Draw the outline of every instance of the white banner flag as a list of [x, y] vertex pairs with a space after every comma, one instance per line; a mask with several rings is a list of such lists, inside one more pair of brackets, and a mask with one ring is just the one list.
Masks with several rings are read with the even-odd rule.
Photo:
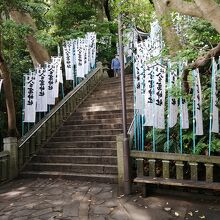
[[46, 64], [46, 70], [48, 77], [48, 81], [47, 88], [48, 86], [47, 99], [47, 104], [49, 105], [53, 105], [55, 104], [55, 100], [56, 84], [56, 80], [55, 65], [47, 63]]
[[64, 62], [65, 68], [65, 72], [66, 80], [74, 80], [74, 63], [73, 65], [74, 57], [73, 42], [68, 41], [68, 43], [67, 41], [63, 47]]
[[182, 129], [189, 129], [189, 121], [188, 108], [188, 104], [187, 102], [183, 97], [182, 102], [182, 112], [181, 110], [182, 114]]
[[54, 62], [56, 63], [57, 67], [58, 82], [62, 84], [63, 84], [63, 80], [62, 67], [62, 57], [53, 57], [52, 59], [52, 63], [54, 58]]
[[90, 54], [91, 68], [94, 68], [95, 67], [96, 59], [96, 40], [97, 42], [96, 38], [96, 34], [94, 33], [90, 33]]
[[40, 68], [40, 67], [36, 69], [36, 93], [37, 91], [36, 98], [36, 104], [37, 102], [36, 108], [36, 112], [47, 112], [47, 93], [48, 77], [45, 68]]
[[145, 126], [153, 126], [153, 116], [152, 118], [153, 112], [153, 107], [154, 103], [153, 102], [154, 96], [153, 92], [154, 82], [154, 77], [153, 66], [152, 66], [149, 64], [146, 69], [145, 74], [146, 75], [145, 82]]
[[75, 52], [76, 48], [75, 45], [77, 42], [76, 38], [75, 40], [74, 38], [72, 41], [71, 39], [72, 47], [73, 55], [73, 59], [72, 63], [73, 61], [73, 66], [76, 65], [76, 50]]
[[83, 43], [84, 45], [83, 39], [78, 39], [78, 40], [75, 46], [76, 50], [76, 73], [77, 77], [85, 78], [84, 77], [84, 52]]
[[52, 64], [54, 67], [54, 72], [55, 70], [54, 74], [55, 78], [54, 87], [54, 94], [55, 98], [59, 97], [59, 83], [63, 83], [62, 68], [61, 64], [62, 60], [62, 57], [52, 57]]
[[89, 53], [88, 55], [89, 51], [88, 44], [87, 40], [85, 40], [84, 49], [84, 75], [86, 76], [88, 74], [89, 68], [88, 67], [89, 63], [87, 62], [89, 62], [88, 57]]
[[194, 87], [195, 95], [194, 99], [195, 99], [195, 112], [196, 130], [196, 135], [203, 135], [203, 121], [202, 104], [202, 94], [200, 80], [199, 71], [198, 69], [193, 71], [194, 75], [195, 83]]
[[[178, 99], [176, 97], [170, 96], [169, 99], [169, 107], [170, 105], [169, 112], [168, 123], [170, 128], [174, 127], [176, 125], [178, 117]], [[175, 70], [171, 69], [169, 72], [169, 89], [171, 89], [175, 87], [177, 83], [177, 70]], [[172, 69], [172, 66], [171, 67]]]
[[34, 123], [36, 119], [36, 79], [35, 72], [25, 75], [25, 87], [24, 110], [24, 122]]
[[2, 82], [3, 84], [3, 79], [0, 79], [0, 91], [1, 93]]
[[[180, 104], [180, 108], [181, 116], [183, 117], [180, 117], [182, 127], [180, 128], [185, 129], [189, 129], [189, 120], [188, 105], [187, 100], [185, 98], [181, 97], [180, 102], [183, 102], [181, 103]], [[187, 63], [188, 62], [183, 62], [179, 64], [179, 70], [180, 70], [179, 74], [180, 78], [182, 78], [183, 70], [185, 65], [186, 67]], [[180, 85], [180, 89], [182, 89], [182, 82]]]
[[154, 127], [160, 129], [165, 129], [165, 117], [164, 119], [165, 111], [165, 91], [166, 73], [166, 69], [160, 65], [158, 64], [154, 66], [154, 89], [154, 101], [155, 99], [154, 108]]
[[141, 75], [142, 69], [141, 71], [140, 62], [142, 61], [138, 60], [138, 57], [136, 57], [136, 61], [134, 65], [135, 75], [135, 109], [140, 110], [143, 108], [142, 100], [141, 87]]
[[212, 127], [212, 132], [217, 133], [219, 133], [219, 116], [218, 99], [218, 79], [217, 68], [217, 64], [214, 59], [213, 57], [213, 66], [214, 70], [213, 68], [214, 74], [213, 83], [212, 87], [213, 85], [213, 110]]

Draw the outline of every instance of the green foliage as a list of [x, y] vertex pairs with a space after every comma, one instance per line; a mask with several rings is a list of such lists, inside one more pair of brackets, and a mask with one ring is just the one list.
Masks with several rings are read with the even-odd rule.
[[117, 17], [120, 11], [123, 15], [123, 21], [128, 27], [131, 26], [135, 26], [141, 29], [146, 32], [150, 30], [150, 23], [152, 20], [154, 13], [154, 8], [152, 4], [151, 4], [149, 0], [128, 0], [121, 4], [122, 0], [117, 0], [113, 2], [114, 13], [115, 17]]
[[79, 25], [79, 21], [86, 20], [84, 19], [88, 20], [92, 18], [93, 15], [94, 17], [96, 13], [95, 13], [94, 9], [92, 9], [90, 5], [85, 2], [87, 1], [75, 0], [76, 1], [70, 0], [58, 0], [56, 4], [53, 4], [49, 11], [48, 11], [46, 16], [49, 21], [57, 26], [60, 31], [64, 31], [65, 32], [72, 28], [77, 28]]
[[201, 56], [206, 53], [207, 53], [207, 51], [214, 47], [218, 44], [220, 40], [220, 36], [214, 28], [206, 21], [202, 19], [194, 18], [187, 16], [179, 16], [179, 14], [174, 12], [173, 17], [173, 18], [175, 25], [179, 27], [178, 29], [180, 29], [178, 35], [179, 33], [180, 40], [183, 46], [183, 50], [179, 53], [176, 59], [182, 59], [190, 61], [194, 60], [199, 57], [197, 56]]

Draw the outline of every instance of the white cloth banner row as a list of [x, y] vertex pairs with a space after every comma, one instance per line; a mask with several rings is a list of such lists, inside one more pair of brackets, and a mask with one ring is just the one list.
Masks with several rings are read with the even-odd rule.
[[[154, 126], [155, 128], [164, 129], [165, 127], [165, 107], [166, 85], [166, 77], [167, 67], [160, 65], [160, 58], [162, 51], [163, 46], [162, 35], [162, 30], [157, 21], [156, 21], [151, 24], [151, 32], [149, 37], [143, 41], [135, 43], [136, 51], [134, 68], [135, 74], [135, 107], [141, 114], [145, 116], [145, 126]], [[170, 96], [168, 100], [169, 101], [168, 124], [170, 128], [175, 126], [177, 122], [179, 110], [179, 101], [177, 98]], [[189, 128], [188, 109], [186, 100], [181, 98], [181, 102], [182, 122], [182, 128], [185, 129]], [[178, 76], [176, 70], [171, 70], [173, 71], [169, 71], [169, 79], [168, 86], [170, 90], [175, 84], [176, 86]], [[152, 61], [152, 59], [157, 61]]]
[[66, 41], [63, 47], [64, 60], [65, 66], [65, 70], [66, 80], [74, 80], [74, 64], [76, 68], [76, 77], [80, 77], [83, 78], [88, 74], [91, 69], [95, 67], [96, 57], [96, 35], [94, 32], [90, 32], [86, 34], [85, 38], [79, 38], [75, 40]]
[[[151, 32], [149, 37], [143, 41], [139, 42], [138, 41], [134, 42], [136, 49], [134, 68], [135, 96], [135, 109], [145, 118], [145, 122], [144, 126], [152, 126], [159, 129], [165, 129], [165, 107], [166, 85], [166, 75], [168, 75], [168, 82], [167, 86], [168, 90], [168, 127], [171, 128], [177, 124], [179, 114], [182, 129], [189, 129], [189, 120], [188, 103], [184, 97], [178, 98], [169, 93], [176, 88], [181, 89], [181, 84], [180, 79], [183, 72], [183, 63], [176, 68], [177, 64], [170, 64], [168, 61], [168, 67], [162, 66], [160, 61], [163, 45], [161, 28], [156, 20], [151, 25]], [[195, 135], [203, 135], [203, 123], [202, 100], [202, 92], [199, 73], [198, 69], [192, 71], [194, 80], [193, 93], [194, 117]], [[215, 133], [219, 133], [219, 118], [218, 97], [218, 69], [214, 57], [212, 62], [212, 103], [210, 115], [211, 125], [211, 131]]]
[[55, 100], [59, 95], [59, 84], [63, 82], [62, 70], [61, 66], [62, 58], [60, 57], [52, 57], [52, 63], [46, 63], [44, 67], [40, 67], [36, 68], [36, 70], [25, 75], [24, 104], [24, 122], [28, 122], [33, 123], [36, 121], [36, 112], [47, 112], [48, 108], [48, 105], [55, 105]]

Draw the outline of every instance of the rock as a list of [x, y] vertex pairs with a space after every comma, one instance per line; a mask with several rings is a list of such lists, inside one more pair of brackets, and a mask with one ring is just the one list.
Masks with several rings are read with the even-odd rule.
[[93, 212], [94, 214], [99, 215], [105, 215], [109, 214], [111, 210], [109, 208], [102, 206], [96, 206], [98, 207], [94, 207]]
[[165, 207], [164, 210], [168, 212], [172, 210], [171, 209], [170, 207]]
[[66, 217], [78, 217], [79, 215], [79, 210], [80, 202], [76, 200], [76, 201], [73, 202], [67, 205], [64, 205], [63, 210], [63, 216]]

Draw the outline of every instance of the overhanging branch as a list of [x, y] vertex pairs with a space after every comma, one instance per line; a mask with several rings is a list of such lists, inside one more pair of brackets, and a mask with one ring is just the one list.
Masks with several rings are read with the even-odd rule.
[[220, 42], [216, 47], [212, 48], [208, 53], [203, 56], [198, 58], [195, 62], [189, 64], [185, 67], [183, 75], [183, 82], [184, 88], [187, 93], [189, 93], [189, 88], [188, 77], [190, 70], [197, 69], [202, 70], [203, 72], [207, 70], [210, 66], [212, 57], [216, 57], [215, 58], [220, 56]]

